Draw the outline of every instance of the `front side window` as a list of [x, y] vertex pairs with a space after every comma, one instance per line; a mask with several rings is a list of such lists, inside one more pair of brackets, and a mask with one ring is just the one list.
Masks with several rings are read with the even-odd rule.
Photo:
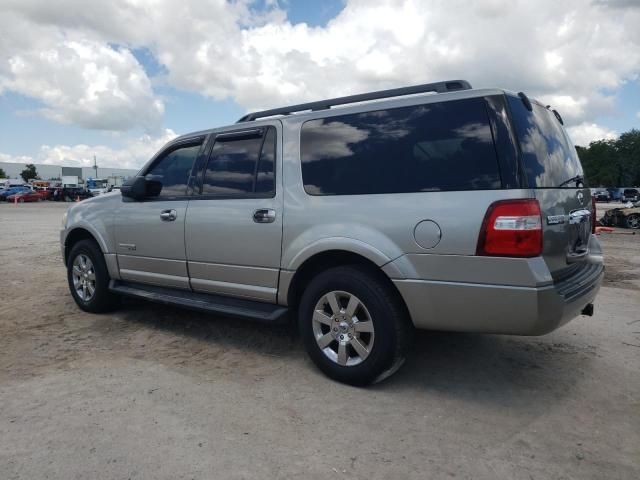
[[313, 195], [340, 195], [493, 189], [502, 188], [497, 157], [484, 98], [474, 98], [465, 100], [453, 101], [346, 115], [308, 121], [303, 126], [301, 132], [301, 151], [302, 173], [305, 191]]
[[160, 197], [166, 197], [185, 196], [187, 193], [187, 186], [194, 162], [200, 149], [201, 144], [199, 143], [173, 149], [168, 153], [159, 159], [146, 174], [147, 180], [153, 180], [162, 185], [159, 194]]
[[222, 134], [215, 142], [206, 170], [203, 183], [202, 194], [217, 195], [236, 195], [260, 193], [267, 194], [274, 192], [275, 146], [275, 128], [270, 127], [250, 132], [246, 135]]

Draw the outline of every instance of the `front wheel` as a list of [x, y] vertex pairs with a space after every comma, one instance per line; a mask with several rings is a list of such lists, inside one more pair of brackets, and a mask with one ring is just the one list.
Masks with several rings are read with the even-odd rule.
[[299, 328], [306, 350], [318, 368], [331, 378], [351, 385], [366, 385], [383, 379], [394, 373], [404, 362], [410, 339], [411, 326], [400, 299], [378, 272], [359, 266], [345, 266], [328, 269], [314, 278], [305, 290], [300, 303], [298, 315]]
[[84, 311], [95, 313], [100, 313], [110, 311], [118, 305], [120, 299], [109, 291], [108, 286], [110, 280], [103, 254], [97, 244], [91, 240], [82, 240], [75, 244], [71, 250], [67, 264], [68, 284], [76, 304]]
[[640, 227], [640, 215], [638, 214], [633, 214], [626, 217], [626, 226], [631, 229], [639, 229]]

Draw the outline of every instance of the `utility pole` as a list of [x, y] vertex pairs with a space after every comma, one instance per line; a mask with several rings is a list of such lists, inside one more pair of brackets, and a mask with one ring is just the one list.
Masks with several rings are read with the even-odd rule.
[[95, 177], [97, 180], [98, 176], [98, 167], [96, 161], [96, 157], [94, 154], [94, 167], [93, 167], [95, 171]]

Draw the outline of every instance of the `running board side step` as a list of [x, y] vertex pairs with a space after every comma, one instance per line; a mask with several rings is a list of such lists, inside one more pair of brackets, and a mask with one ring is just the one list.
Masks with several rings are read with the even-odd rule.
[[250, 319], [266, 323], [286, 323], [288, 308], [273, 304], [256, 301], [234, 298], [220, 295], [199, 293], [162, 287], [115, 280], [111, 280], [109, 284], [109, 290], [116, 294], [128, 297], [142, 299], [157, 303], [220, 315]]

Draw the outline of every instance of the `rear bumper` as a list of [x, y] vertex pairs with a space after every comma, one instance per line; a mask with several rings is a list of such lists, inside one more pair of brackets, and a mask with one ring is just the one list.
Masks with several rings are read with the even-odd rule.
[[541, 335], [554, 330], [579, 315], [585, 307], [594, 300], [600, 288], [604, 273], [604, 265], [600, 262], [587, 263], [574, 276], [544, 287], [528, 287], [420, 280], [393, 280], [405, 301], [415, 326], [424, 329], [451, 331], [521, 335]]

